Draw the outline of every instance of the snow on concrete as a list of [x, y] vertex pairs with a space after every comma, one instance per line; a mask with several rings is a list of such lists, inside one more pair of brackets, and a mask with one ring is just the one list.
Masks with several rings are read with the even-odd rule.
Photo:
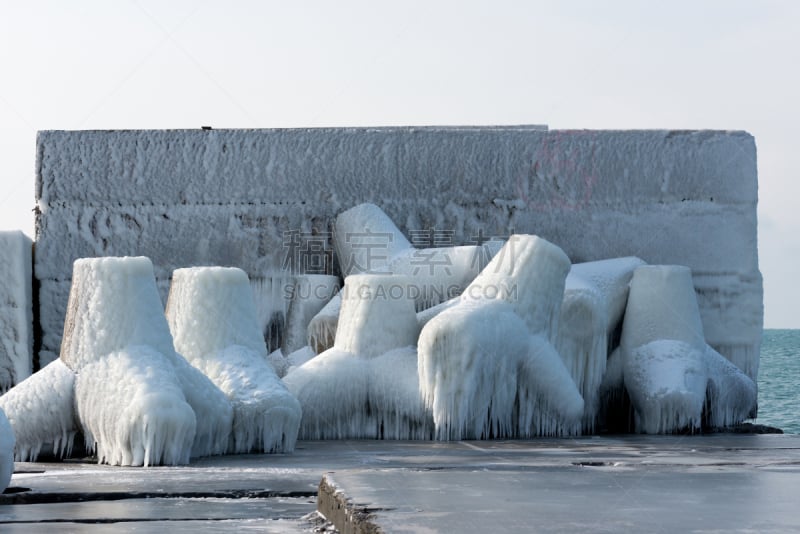
[[419, 332], [416, 316], [413, 280], [400, 275], [381, 274], [347, 276], [341, 295], [341, 308], [334, 346], [291, 371], [284, 379], [288, 387], [297, 397], [304, 409], [300, 432], [301, 439], [429, 439], [432, 435], [432, 421], [421, 399], [417, 374], [417, 355], [415, 347]]
[[634, 426], [637, 431], [647, 433], [665, 433], [700, 429], [703, 423], [704, 410], [709, 425], [716, 426], [738, 423], [753, 415], [756, 401], [756, 386], [746, 374], [723, 358], [706, 343], [690, 269], [682, 266], [641, 266], [634, 271], [622, 330], [621, 347], [623, 381], [634, 409]]
[[74, 391], [75, 373], [60, 360], [56, 360], [22, 382], [0, 397], [0, 407], [7, 415], [16, 436], [15, 461], [36, 461], [41, 452], [50, 453], [59, 458], [69, 457], [79, 425], [75, 411]]
[[409, 240], [423, 230], [452, 231], [452, 245], [478, 245], [488, 236], [506, 237], [513, 233], [535, 233], [560, 246], [575, 263], [634, 255], [651, 264], [681, 264], [692, 268], [705, 333], [711, 345], [755, 379], [762, 325], [762, 293], [756, 246], [757, 177], [754, 138], [743, 131], [552, 131], [531, 127], [416, 128], [412, 127], [270, 130], [40, 132], [38, 139], [37, 192], [38, 197], [36, 275], [42, 284], [41, 307], [44, 357], [57, 353], [67, 296], [55, 286], [69, 281], [69, 267], [75, 258], [108, 255], [147, 255], [153, 259], [158, 282], [165, 282], [175, 268], [196, 265], [234, 265], [243, 268], [255, 283], [280, 273], [287, 257], [286, 231], [330, 233], [336, 214], [366, 201], [380, 206]]
[[418, 368], [420, 387], [426, 406], [432, 410], [437, 437], [441, 439], [479, 439], [574, 434], [579, 432], [584, 402], [571, 376], [552, 344], [556, 337], [565, 281], [571, 263], [561, 249], [541, 238], [529, 235], [513, 235], [489, 264], [465, 290], [460, 303], [446, 309], [428, 321], [420, 335]]
[[32, 240], [19, 231], [0, 231], [0, 292], [0, 395], [29, 376], [32, 371], [33, 352], [32, 283]]
[[254, 452], [288, 452], [294, 448], [301, 412], [299, 403], [288, 391], [276, 374], [269, 361], [266, 346], [258, 325], [255, 304], [247, 276], [241, 269], [218, 267], [197, 267], [175, 270], [166, 311], [176, 350], [204, 374], [226, 395], [233, 408], [233, 427], [228, 451], [237, 453]]
[[0, 408], [0, 493], [2, 493], [8, 486], [14, 471], [14, 456], [15, 438], [13, 430], [2, 408]]
[[593, 431], [599, 404], [600, 385], [603, 379], [614, 333], [620, 325], [627, 301], [629, 283], [635, 268], [645, 263], [638, 258], [632, 257], [573, 264], [566, 280], [560, 316], [559, 332], [556, 345], [558, 352], [578, 387], [585, 402], [584, 429], [589, 432]]

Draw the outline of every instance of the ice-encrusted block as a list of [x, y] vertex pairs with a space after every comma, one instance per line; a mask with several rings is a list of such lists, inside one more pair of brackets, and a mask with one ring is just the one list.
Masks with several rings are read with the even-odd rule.
[[32, 241], [20, 231], [0, 231], [0, 395], [29, 376], [32, 371], [33, 336], [32, 265]]

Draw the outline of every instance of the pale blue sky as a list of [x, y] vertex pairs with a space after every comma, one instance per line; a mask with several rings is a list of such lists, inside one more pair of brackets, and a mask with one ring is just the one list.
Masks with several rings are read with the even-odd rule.
[[41, 129], [260, 127], [467, 124], [547, 124], [552, 128], [700, 128], [748, 130], [757, 138], [760, 177], [759, 238], [761, 269], [765, 279], [765, 326], [800, 328], [800, 315], [794, 311], [800, 299], [800, 181], [795, 179], [800, 162], [796, 129], [800, 121], [800, 1], [645, 1], [325, 2], [185, 1], [170, 0], [0, 1], [0, 229], [20, 229], [33, 235], [35, 132]]

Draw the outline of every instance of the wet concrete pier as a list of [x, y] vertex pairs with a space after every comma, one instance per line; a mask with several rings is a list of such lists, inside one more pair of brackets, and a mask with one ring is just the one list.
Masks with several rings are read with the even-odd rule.
[[724, 435], [706, 436], [628, 436], [493, 442], [384, 442], [372, 441], [300, 442], [295, 454], [230, 456], [201, 459], [186, 467], [122, 468], [79, 462], [47, 463], [17, 463], [10, 490], [0, 498], [0, 531], [21, 532], [58, 528], [60, 532], [213, 532], [217, 531], [306, 532], [325, 528], [311, 513], [318, 508], [343, 532], [476, 532], [528, 531], [648, 532], [673, 531], [792, 532], [800, 530], [797, 491], [800, 486], [800, 435]]

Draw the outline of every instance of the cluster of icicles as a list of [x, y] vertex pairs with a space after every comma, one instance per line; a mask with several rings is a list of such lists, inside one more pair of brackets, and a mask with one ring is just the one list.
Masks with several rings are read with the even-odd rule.
[[636, 258], [620, 258], [572, 265], [562, 249], [535, 235], [520, 235], [475, 246], [416, 249], [378, 207], [365, 203], [338, 215], [334, 243], [346, 284], [334, 295], [332, 277], [299, 276], [288, 314], [283, 351], [268, 355], [246, 274], [236, 268], [202, 267], [175, 270], [165, 314], [161, 306], [150, 261], [145, 258], [105, 258], [76, 260], [60, 358], [0, 398], [16, 437], [16, 460], [35, 459], [43, 448], [60, 456], [68, 455], [78, 431], [101, 462], [123, 465], [181, 464], [196, 456], [229, 453], [291, 451], [296, 439], [480, 439], [578, 435], [614, 419], [632, 420], [635, 432], [664, 433], [730, 425], [748, 418], [756, 406], [756, 387], [752, 380], [706, 344], [689, 268], [678, 266], [651, 266]]

